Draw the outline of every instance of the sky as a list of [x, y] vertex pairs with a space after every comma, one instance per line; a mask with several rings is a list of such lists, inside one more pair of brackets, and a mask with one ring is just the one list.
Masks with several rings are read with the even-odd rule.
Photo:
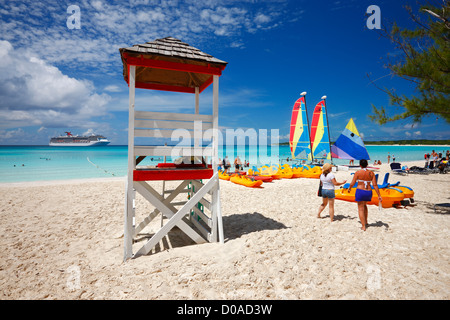
[[[409, 96], [415, 93], [410, 82], [390, 76], [386, 63], [399, 55], [394, 46], [375, 29], [368, 28], [367, 21], [371, 15], [366, 13], [370, 5], [379, 6], [381, 24], [386, 25], [395, 22], [402, 27], [415, 27], [403, 5], [408, 4], [417, 10], [417, 1], [399, 0], [371, 1], [361, 0], [270, 0], [224, 1], [140, 0], [118, 1], [89, 0], [55, 1], [0, 1], [0, 145], [47, 145], [51, 137], [70, 131], [74, 134], [103, 134], [115, 145], [126, 145], [128, 132], [128, 87], [123, 78], [119, 49], [170, 36], [181, 40], [217, 58], [229, 62], [219, 81], [219, 126], [223, 131], [231, 129], [279, 130], [280, 143], [288, 140], [292, 106], [304, 90], [310, 117], [316, 104], [326, 94], [331, 140], [336, 140], [351, 117], [365, 141], [411, 139], [449, 139], [450, 126], [435, 116], [426, 117], [420, 124], [407, 119], [381, 126], [374, 123], [367, 116], [372, 113], [372, 105], [389, 107], [389, 98], [369, 80], [384, 88], [395, 88], [398, 93]], [[194, 113], [194, 95], [137, 89], [136, 106], [148, 106], [152, 111]], [[212, 85], [200, 95], [200, 113], [211, 113]], [[78, 6], [79, 12], [71, 10], [71, 5]], [[401, 110], [390, 107], [393, 114]]]

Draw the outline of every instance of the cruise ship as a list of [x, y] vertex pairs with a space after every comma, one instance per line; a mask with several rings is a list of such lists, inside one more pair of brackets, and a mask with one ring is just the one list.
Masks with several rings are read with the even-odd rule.
[[107, 138], [101, 135], [81, 136], [76, 135], [72, 135], [71, 132], [64, 132], [67, 134], [63, 136], [55, 137], [51, 138], [49, 145], [52, 146], [103, 146], [108, 144], [111, 142]]

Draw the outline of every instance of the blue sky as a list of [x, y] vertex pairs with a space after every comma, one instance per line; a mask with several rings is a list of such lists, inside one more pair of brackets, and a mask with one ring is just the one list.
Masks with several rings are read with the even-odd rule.
[[[219, 124], [222, 129], [279, 129], [281, 141], [287, 141], [292, 106], [302, 91], [307, 91], [309, 115], [322, 96], [327, 95], [331, 139], [335, 140], [352, 116], [364, 140], [421, 139], [447, 139], [450, 135], [450, 125], [432, 115], [419, 124], [413, 124], [411, 120], [405, 120], [382, 126], [376, 125], [368, 119], [372, 104], [389, 106], [388, 96], [368, 81], [367, 73], [382, 87], [396, 88], [399, 93], [411, 96], [415, 89], [406, 81], [389, 76], [389, 71], [383, 67], [389, 56], [398, 54], [392, 44], [375, 30], [368, 29], [366, 25], [368, 5], [380, 6], [382, 23], [387, 24], [394, 21], [401, 26], [414, 27], [403, 5], [410, 4], [417, 8], [416, 1], [368, 1], [364, 0], [318, 1], [303, 0], [193, 1], [169, 0], [81, 1], [0, 1], [0, 145], [21, 144], [46, 145], [51, 137], [67, 131], [78, 134], [93, 133], [102, 134], [118, 145], [127, 143], [128, 111], [128, 89], [122, 75], [122, 64], [118, 49], [169, 36], [177, 38], [229, 63], [220, 79], [220, 116]], [[194, 95], [138, 90], [136, 105], [147, 105], [156, 111], [194, 112]], [[66, 23], [71, 14], [66, 12], [69, 5], [78, 5], [80, 9], [80, 29], [69, 29]], [[209, 112], [212, 99], [212, 86], [200, 95], [201, 112]]]

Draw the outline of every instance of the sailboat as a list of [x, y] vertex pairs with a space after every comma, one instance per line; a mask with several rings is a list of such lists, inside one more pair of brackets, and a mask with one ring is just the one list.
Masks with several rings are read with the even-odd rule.
[[345, 159], [352, 160], [359, 160], [363, 159], [370, 160], [370, 157], [362, 139], [360, 135], [352, 118], [351, 118], [343, 131], [336, 141], [331, 147], [331, 154], [333, 158]]
[[306, 105], [306, 92], [303, 92], [300, 97], [295, 103], [293, 107], [291, 119], [290, 132], [290, 139], [289, 141], [292, 159], [308, 160], [312, 161], [311, 144], [309, 130], [309, 126]]
[[320, 102], [315, 107], [312, 119], [311, 126], [311, 146], [312, 154], [314, 159], [322, 159], [331, 160], [331, 156], [330, 141], [329, 133], [328, 120], [326, 108], [326, 96], [324, 96]]

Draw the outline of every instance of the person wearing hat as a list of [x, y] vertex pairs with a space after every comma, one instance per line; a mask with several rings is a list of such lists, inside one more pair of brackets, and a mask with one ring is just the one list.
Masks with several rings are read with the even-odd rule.
[[337, 182], [333, 173], [332, 172], [332, 165], [329, 163], [325, 163], [322, 168], [322, 173], [320, 177], [320, 183], [322, 187], [322, 194], [323, 202], [319, 207], [318, 218], [321, 218], [321, 213], [329, 203], [329, 214], [332, 222], [334, 218], [334, 210], [335, 190], [335, 186], [342, 185], [346, 183], [346, 179], [342, 182]]

